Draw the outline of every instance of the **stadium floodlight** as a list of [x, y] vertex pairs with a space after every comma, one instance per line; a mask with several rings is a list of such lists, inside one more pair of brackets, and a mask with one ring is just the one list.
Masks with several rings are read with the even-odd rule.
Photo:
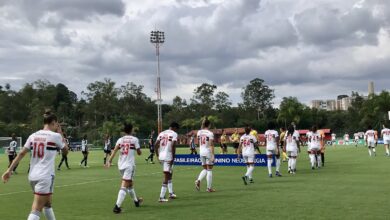
[[158, 132], [159, 134], [162, 130], [162, 115], [161, 106], [162, 102], [161, 93], [160, 74], [160, 47], [165, 41], [165, 36], [163, 31], [162, 31], [154, 30], [156, 31], [151, 31], [150, 40], [150, 42], [154, 45], [156, 49], [157, 65], [157, 83], [156, 88], [157, 98], [156, 103], [157, 101], [157, 115], [158, 113], [157, 122]]

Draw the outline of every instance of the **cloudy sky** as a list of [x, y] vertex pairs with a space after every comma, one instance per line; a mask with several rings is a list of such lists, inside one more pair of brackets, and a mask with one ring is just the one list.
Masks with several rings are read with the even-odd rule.
[[284, 96], [296, 96], [299, 100], [308, 104], [311, 99], [334, 98], [339, 94], [350, 94], [352, 90], [367, 94], [367, 85], [370, 80], [375, 82], [376, 91], [390, 88], [390, 0], [200, 0], [68, 0], [64, 1], [50, 0], [0, 0], [0, 86], [10, 82], [12, 88], [17, 89], [27, 82], [32, 82], [37, 79], [46, 79], [53, 83], [63, 83], [79, 94], [89, 82], [110, 78], [120, 84], [129, 81], [144, 85], [146, 94], [154, 97], [156, 67], [154, 47], [149, 42], [150, 31], [156, 28], [165, 31], [166, 41], [161, 50], [162, 83], [163, 99], [168, 102], [177, 95], [190, 99], [194, 88], [204, 82], [216, 84], [219, 90], [227, 92], [234, 103], [239, 102], [242, 88], [252, 79], [260, 77], [275, 90], [276, 106]]

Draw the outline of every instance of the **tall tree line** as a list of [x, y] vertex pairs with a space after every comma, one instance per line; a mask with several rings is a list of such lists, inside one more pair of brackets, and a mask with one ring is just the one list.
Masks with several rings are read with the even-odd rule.
[[[0, 86], [0, 136], [10, 136], [13, 132], [25, 138], [32, 132], [41, 128], [41, 117], [45, 108], [50, 108], [56, 112], [66, 132], [71, 136], [77, 139], [86, 134], [93, 140], [101, 140], [104, 134], [108, 133], [115, 137], [120, 135], [122, 122], [126, 121], [134, 124], [138, 137], [147, 137], [151, 130], [156, 128], [156, 109], [155, 101], [143, 92], [143, 86], [129, 82], [124, 85], [118, 85], [110, 79], [90, 83], [82, 94], [81, 98], [64, 84], [55, 85], [43, 80], [25, 84], [22, 88], [15, 92], [9, 84]], [[357, 93], [352, 93], [353, 100], [351, 108], [347, 111], [329, 111], [313, 109], [299, 102], [296, 97], [284, 97], [278, 108], [273, 107], [274, 91], [261, 79], [257, 78], [250, 81], [242, 90], [241, 96], [242, 100], [238, 105], [233, 107], [228, 92], [219, 90], [216, 85], [203, 83], [193, 91], [193, 96], [188, 100], [178, 96], [173, 99], [171, 104], [162, 105], [163, 117], [163, 124], [168, 125], [170, 121], [178, 121], [181, 125], [180, 133], [185, 133], [190, 130], [199, 128], [201, 118], [207, 114], [212, 122], [214, 128], [233, 127], [239, 127], [249, 124], [261, 132], [265, 130], [268, 122], [273, 119], [281, 126], [285, 126], [294, 121], [299, 128], [308, 128], [315, 124], [323, 128], [331, 128], [337, 133], [363, 131], [369, 124], [380, 130], [382, 123], [388, 122], [387, 113], [390, 109], [390, 95], [388, 91], [383, 91], [377, 95], [372, 95], [367, 99]]]

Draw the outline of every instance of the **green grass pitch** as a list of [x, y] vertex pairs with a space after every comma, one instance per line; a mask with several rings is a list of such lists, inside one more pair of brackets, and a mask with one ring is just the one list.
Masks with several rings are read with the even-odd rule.
[[[390, 195], [390, 158], [384, 156], [384, 150], [381, 144], [377, 149], [377, 156], [369, 158], [366, 147], [361, 146], [357, 148], [353, 146], [328, 147], [326, 154], [326, 164], [324, 168], [314, 171], [310, 169], [307, 153], [301, 153], [298, 159], [298, 171], [295, 177], [286, 173], [288, 163], [283, 163], [281, 169], [283, 177], [269, 179], [265, 167], [256, 167], [254, 174], [255, 184], [245, 186], [240, 178], [245, 172], [245, 167], [214, 167], [214, 186], [217, 193], [205, 193], [205, 180], [202, 184], [201, 193], [194, 190], [194, 181], [200, 171], [201, 167], [185, 166], [175, 166], [174, 171], [174, 189], [178, 199], [165, 204], [159, 204], [157, 200], [159, 196], [162, 178], [161, 168], [159, 164], [146, 164], [144, 160], [149, 150], [143, 150], [143, 155], [137, 158], [137, 167], [135, 181], [136, 194], [144, 198], [144, 204], [139, 208], [135, 207], [129, 196], [125, 200], [121, 214], [113, 214], [112, 209], [116, 201], [120, 181], [120, 177], [116, 165], [107, 170], [102, 166], [103, 152], [95, 151], [90, 154], [90, 168], [80, 168], [78, 164], [82, 157], [81, 152], [71, 152], [69, 158], [72, 170], [56, 171], [56, 175], [53, 207], [58, 220], [98, 220], [147, 219], [271, 219], [390, 219], [389, 201]], [[0, 185], [0, 219], [5, 220], [26, 219], [30, 209], [33, 197], [27, 179], [27, 172], [28, 157], [23, 162], [18, 168], [19, 174], [12, 177], [9, 183]], [[3, 153], [0, 157], [0, 165], [2, 172], [7, 168], [7, 157]], [[188, 149], [179, 149], [183, 154]]]

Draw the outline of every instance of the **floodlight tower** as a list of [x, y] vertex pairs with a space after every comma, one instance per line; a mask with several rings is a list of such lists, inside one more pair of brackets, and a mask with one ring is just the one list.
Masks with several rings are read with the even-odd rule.
[[157, 65], [157, 85], [156, 89], [157, 97], [157, 115], [158, 113], [157, 122], [158, 132], [159, 134], [162, 130], [162, 117], [161, 104], [162, 104], [160, 78], [160, 46], [164, 43], [165, 39], [164, 32], [156, 30], [155, 31], [151, 31], [150, 40], [150, 42], [154, 45], [156, 49]]

